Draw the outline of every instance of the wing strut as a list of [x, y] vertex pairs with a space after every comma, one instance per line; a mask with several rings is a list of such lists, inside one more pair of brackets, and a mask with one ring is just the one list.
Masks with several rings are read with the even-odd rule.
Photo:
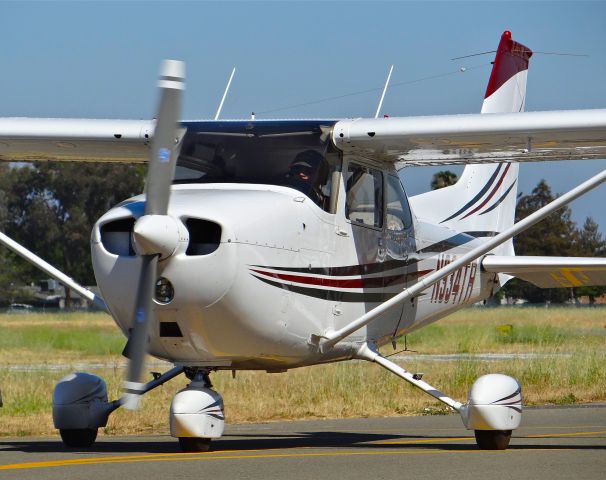
[[356, 320], [336, 331], [328, 331], [321, 335], [311, 335], [310, 343], [317, 346], [321, 352], [325, 352], [351, 334], [365, 326], [391, 308], [407, 299], [417, 295], [462, 267], [476, 260], [509, 239], [527, 229], [558, 209], [566, 205], [606, 181], [606, 169], [595, 176], [581, 184], [512, 226], [480, 246], [470, 251], [445, 267], [421, 279], [418, 283], [396, 295], [368, 312]]
[[0, 243], [35, 266], [74, 291], [84, 298], [92, 302], [94, 305], [108, 313], [110, 313], [103, 299], [90, 290], [82, 286], [32, 252], [10, 238], [0, 231]]

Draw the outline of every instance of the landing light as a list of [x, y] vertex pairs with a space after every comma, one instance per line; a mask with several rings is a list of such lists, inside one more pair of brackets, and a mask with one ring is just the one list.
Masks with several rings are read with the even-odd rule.
[[173, 300], [174, 296], [174, 289], [170, 281], [164, 277], [160, 277], [156, 282], [155, 291], [155, 300], [162, 304], [168, 304]]

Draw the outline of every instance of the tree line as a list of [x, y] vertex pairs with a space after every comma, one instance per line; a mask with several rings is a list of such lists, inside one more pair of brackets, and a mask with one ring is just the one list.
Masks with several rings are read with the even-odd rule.
[[[40, 162], [32, 164], [0, 164], [0, 230], [57, 268], [84, 285], [95, 285], [90, 254], [90, 237], [93, 225], [100, 216], [119, 202], [142, 192], [146, 166], [140, 165]], [[21, 287], [49, 276], [0, 245], [0, 303], [5, 305], [20, 295]]]

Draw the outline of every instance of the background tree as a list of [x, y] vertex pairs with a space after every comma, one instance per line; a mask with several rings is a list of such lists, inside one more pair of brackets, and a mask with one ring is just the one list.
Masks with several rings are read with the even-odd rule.
[[[144, 166], [113, 164], [68, 163], [46, 162], [23, 166], [4, 167], [0, 181], [0, 199], [2, 203], [0, 210], [0, 222], [4, 216], [2, 229], [11, 237], [44, 259], [81, 283], [88, 285], [95, 285], [90, 256], [90, 235], [94, 222], [110, 208], [123, 200], [143, 191]], [[29, 283], [46, 277], [42, 272], [11, 254], [2, 253], [0, 257], [0, 269], [4, 272], [9, 272], [13, 282]]]
[[[5, 303], [12, 303], [17, 294], [16, 281], [12, 274], [13, 272], [11, 268], [8, 268], [12, 261], [8, 250], [4, 247], [0, 247], [0, 304]], [[4, 232], [8, 223], [7, 195], [0, 187], [0, 231]], [[8, 171], [8, 164], [0, 164], [0, 182], [5, 179]]]
[[457, 175], [453, 172], [447, 170], [445, 171], [440, 171], [434, 174], [432, 178], [431, 185], [431, 189], [434, 190], [442, 188], [453, 185], [456, 183], [458, 179]]
[[[575, 255], [576, 224], [571, 220], [571, 212], [569, 207], [563, 207], [513, 239], [516, 255], [563, 256]], [[560, 303], [570, 299], [572, 292], [568, 289], [541, 289], [531, 284], [518, 279], [513, 279], [504, 286], [504, 292], [506, 296], [525, 299], [532, 303], [543, 303], [547, 302]], [[517, 203], [515, 221], [518, 222], [552, 201], [556, 198], [545, 181], [541, 180], [528, 196], [521, 193]]]
[[8, 219], [7, 197], [6, 193], [2, 187], [3, 183], [3, 179], [5, 179], [7, 175], [8, 169], [8, 165], [0, 163], [0, 232], [5, 230]]
[[[602, 257], [606, 256], [606, 242], [599, 231], [599, 226], [591, 217], [587, 217], [582, 228], [578, 230], [575, 237], [574, 252], [575, 256], [588, 257]], [[594, 304], [597, 297], [606, 294], [606, 286], [595, 286], [591, 287], [578, 287], [574, 289], [575, 296], [588, 296], [590, 304]]]

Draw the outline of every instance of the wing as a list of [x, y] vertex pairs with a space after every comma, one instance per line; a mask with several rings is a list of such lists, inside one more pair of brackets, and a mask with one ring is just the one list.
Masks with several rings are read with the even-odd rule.
[[[479, 114], [373, 119], [339, 120], [333, 128], [333, 142], [346, 153], [361, 155], [377, 161], [395, 163], [398, 168], [410, 165], [433, 165], [579, 159], [606, 158], [606, 109], [558, 111], [496, 114]], [[10, 161], [57, 160], [146, 162], [148, 144], [154, 128], [153, 121], [2, 118], [0, 122], [0, 160]]]
[[346, 153], [359, 155], [380, 161], [395, 163], [397, 168], [408, 166], [507, 162], [606, 158], [606, 109], [585, 110], [456, 115], [395, 118], [342, 120], [336, 123], [333, 132], [334, 143]]
[[562, 257], [528, 256], [502, 256], [488, 255], [482, 261], [482, 267], [485, 271], [493, 273], [505, 273], [522, 279], [542, 288], [569, 288], [574, 287], [606, 285], [606, 258]]
[[89, 161], [93, 162], [108, 161], [132, 163], [139, 163], [147, 161], [149, 142], [154, 130], [154, 122], [141, 120], [114, 120], [13, 118], [0, 118], [0, 161], [28, 161], [45, 160], [68, 161]]

